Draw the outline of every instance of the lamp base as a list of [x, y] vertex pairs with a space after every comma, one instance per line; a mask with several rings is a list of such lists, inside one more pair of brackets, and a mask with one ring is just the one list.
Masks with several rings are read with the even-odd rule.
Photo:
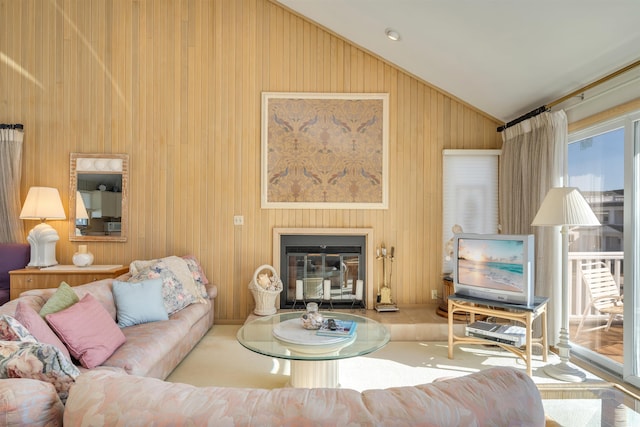
[[55, 229], [46, 223], [40, 223], [29, 232], [27, 239], [31, 247], [31, 256], [30, 261], [27, 267], [32, 267], [43, 268], [59, 264], [56, 259], [55, 252], [56, 244], [59, 239], [59, 235]]
[[551, 377], [562, 381], [571, 382], [582, 382], [586, 380], [586, 374], [578, 369], [571, 367], [564, 362], [559, 363], [554, 365], [549, 365], [545, 366], [543, 370], [547, 375]]

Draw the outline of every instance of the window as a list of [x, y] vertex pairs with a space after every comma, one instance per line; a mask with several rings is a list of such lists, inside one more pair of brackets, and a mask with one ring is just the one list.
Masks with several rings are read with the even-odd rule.
[[443, 155], [443, 246], [444, 250], [443, 273], [451, 273], [452, 265], [448, 257], [447, 243], [453, 236], [452, 228], [456, 225], [460, 225], [463, 231], [469, 233], [498, 233], [498, 162], [500, 150], [444, 150]]

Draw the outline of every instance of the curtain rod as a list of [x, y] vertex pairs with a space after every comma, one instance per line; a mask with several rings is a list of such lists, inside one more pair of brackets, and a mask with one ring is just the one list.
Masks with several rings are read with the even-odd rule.
[[640, 60], [636, 60], [636, 61], [618, 70], [572, 92], [548, 104], [538, 108], [515, 119], [497, 128], [497, 132], [501, 132], [506, 129], [527, 119], [536, 116], [569, 99], [581, 94], [587, 90], [591, 89], [626, 72], [636, 67], [640, 66]]
[[540, 107], [527, 113], [497, 128], [497, 132], [501, 132], [506, 129], [532, 117], [534, 117], [544, 112], [548, 111], [548, 107], [544, 105]]
[[6, 124], [2, 123], [1, 125], [0, 123], [0, 129], [19, 129], [23, 130], [23, 124]]

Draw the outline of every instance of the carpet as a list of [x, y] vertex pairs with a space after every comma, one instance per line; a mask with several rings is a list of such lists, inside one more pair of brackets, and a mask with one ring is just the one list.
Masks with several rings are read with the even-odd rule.
[[[515, 355], [496, 346], [470, 345], [459, 345], [455, 347], [453, 360], [447, 357], [447, 342], [405, 341], [392, 341], [383, 348], [368, 355], [339, 361], [339, 379], [341, 387], [359, 390], [414, 385], [431, 382], [436, 378], [460, 376], [495, 366], [511, 366], [526, 372], [525, 363]], [[289, 378], [289, 362], [257, 354], [240, 346], [235, 337], [240, 325], [215, 325], [166, 380], [200, 386], [217, 386], [263, 388], [285, 387]], [[558, 363], [559, 358], [554, 354], [550, 354], [548, 362], [543, 362], [541, 356], [534, 356], [532, 378], [538, 384], [563, 383], [545, 375], [542, 369], [547, 363]], [[603, 383], [601, 379], [587, 372], [587, 384], [591, 382]]]

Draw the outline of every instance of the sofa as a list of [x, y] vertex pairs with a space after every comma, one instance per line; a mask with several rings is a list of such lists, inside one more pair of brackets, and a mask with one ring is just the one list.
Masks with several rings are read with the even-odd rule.
[[513, 368], [499, 367], [464, 376], [422, 385], [368, 390], [361, 392], [349, 389], [306, 389], [284, 388], [274, 390], [221, 387], [200, 387], [100, 370], [83, 373], [71, 389], [64, 412], [64, 426], [102, 425], [135, 427], [140, 426], [214, 425], [222, 426], [397, 426], [545, 426], [545, 416], [539, 391], [531, 378], [521, 371]]
[[[64, 404], [52, 383], [28, 378], [0, 380], [0, 426], [81, 426], [85, 425], [160, 426], [191, 425], [239, 426], [302, 425], [330, 426], [350, 425], [368, 426], [451, 425], [544, 426], [544, 412], [540, 395], [533, 381], [521, 371], [510, 368], [493, 368], [465, 376], [422, 385], [359, 392], [348, 389], [302, 389], [286, 388], [273, 390], [223, 387], [200, 387], [163, 381], [213, 324], [213, 308], [211, 302], [216, 295], [216, 286], [207, 285], [208, 304], [192, 304], [171, 315], [169, 320], [153, 322], [122, 328], [127, 341], [99, 366], [89, 369], [80, 367], [80, 373], [70, 387]], [[89, 294], [96, 298], [113, 319], [117, 312], [113, 294], [114, 279], [106, 279], [72, 288], [81, 298]], [[56, 289], [25, 291], [20, 298], [0, 307], [0, 314], [13, 315], [19, 301], [40, 308], [49, 300]], [[116, 280], [130, 280], [128, 274]]]
[[10, 271], [25, 268], [28, 264], [30, 260], [30, 245], [25, 243], [2, 243], [0, 246], [0, 305], [4, 304], [10, 300]]
[[[105, 361], [98, 366], [87, 368], [76, 362], [80, 376], [92, 371], [102, 369], [128, 376], [151, 377], [160, 380], [166, 378], [207, 332], [214, 323], [213, 299], [217, 296], [217, 286], [207, 283], [203, 290], [208, 295], [200, 302], [191, 304], [168, 316], [168, 320], [156, 321], [118, 328], [124, 336], [125, 340]], [[60, 425], [65, 395], [61, 397], [51, 383], [27, 378], [13, 378], [0, 381], [0, 425]], [[115, 323], [118, 311], [114, 300], [113, 287], [115, 281], [122, 282], [131, 280], [131, 275], [127, 274], [115, 279], [106, 279], [71, 288], [75, 293], [80, 301], [97, 300]], [[27, 305], [37, 311], [41, 310], [47, 301], [56, 293], [58, 289], [42, 289], [23, 292], [20, 297], [0, 307], [0, 315], [15, 316], [18, 304]], [[39, 396], [36, 401], [32, 396]], [[58, 421], [51, 424], [51, 419]]]

